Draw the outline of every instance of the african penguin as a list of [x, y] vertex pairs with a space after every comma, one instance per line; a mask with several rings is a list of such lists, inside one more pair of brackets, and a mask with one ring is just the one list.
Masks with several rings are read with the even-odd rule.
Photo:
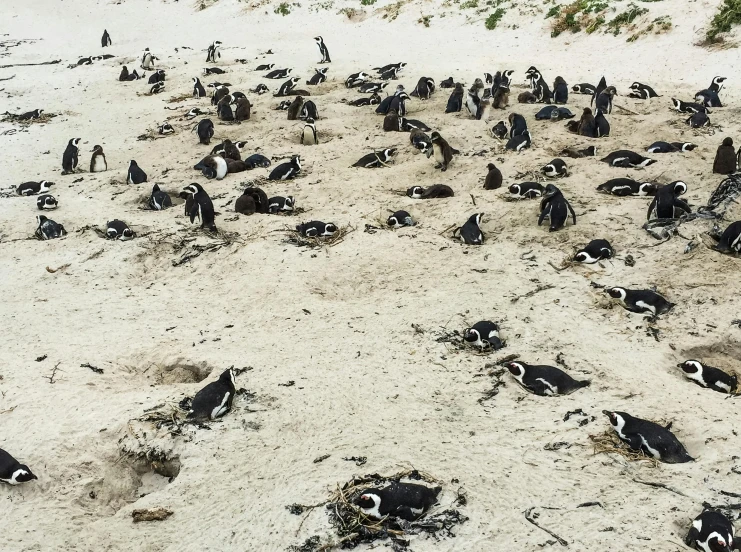
[[628, 178], [616, 178], [599, 185], [596, 190], [617, 196], [626, 196], [630, 195], [639, 196], [654, 196], [659, 186], [649, 182], [645, 182], [641, 183]]
[[126, 241], [133, 239], [135, 237], [134, 232], [130, 229], [126, 223], [115, 218], [113, 221], [108, 221], [107, 226], [106, 235], [108, 239]]
[[540, 205], [541, 212], [538, 221], [538, 226], [540, 226], [545, 218], [549, 218], [550, 222], [549, 232], [556, 231], [565, 225], [568, 219], [569, 212], [571, 213], [573, 224], [576, 224], [576, 216], [570, 204], [564, 197], [562, 193], [557, 187], [552, 184], [548, 184], [545, 189], [544, 195]]
[[203, 119], [196, 124], [193, 130], [197, 132], [198, 137], [201, 144], [208, 145], [210, 144], [210, 140], [214, 134], [214, 127], [213, 122], [209, 119]]
[[734, 537], [734, 529], [730, 520], [720, 511], [706, 509], [693, 520], [691, 527], [684, 540], [685, 544], [693, 549], [705, 552], [728, 552], [741, 549], [741, 539]]
[[546, 165], [541, 168], [541, 172], [547, 177], [552, 178], [563, 177], [568, 175], [568, 168], [566, 162], [559, 158], [556, 158]]
[[717, 368], [704, 364], [697, 360], [687, 360], [682, 363], [677, 364], [687, 378], [702, 387], [708, 388], [723, 393], [731, 394], [736, 390], [738, 382], [736, 374], [732, 376]]
[[217, 59], [221, 57], [220, 49], [222, 42], [217, 40], [212, 43], [208, 48], [207, 52], [207, 56], [206, 63], [211, 62], [215, 63]]
[[16, 193], [19, 195], [26, 196], [35, 195], [39, 193], [44, 193], [49, 191], [51, 186], [56, 185], [52, 182], [50, 182], [43, 180], [39, 182], [35, 182], [31, 181], [20, 184], [16, 189]]
[[503, 179], [501, 171], [492, 163], [489, 163], [487, 166], [488, 172], [486, 176], [484, 185], [484, 189], [489, 190], [497, 189], [501, 187]]
[[205, 89], [201, 83], [199, 78], [195, 77], [192, 79], [193, 83], [193, 97], [198, 98], [207, 96]]
[[107, 30], [105, 28], [101, 40], [101, 46], [104, 47], [110, 46], [112, 43], [110, 36]]
[[147, 181], [147, 176], [145, 172], [138, 166], [135, 160], [131, 160], [128, 170], [127, 177], [127, 183], [132, 184], [140, 184]]
[[271, 71], [265, 75], [265, 78], [274, 79], [282, 79], [288, 77], [292, 70], [288, 68], [286, 69], [276, 69]]
[[636, 313], [650, 313], [653, 317], [669, 312], [675, 305], [667, 300], [659, 294], [651, 290], [635, 290], [619, 287], [604, 288], [604, 292], [617, 301], [628, 311]]
[[635, 451], [640, 451], [649, 456], [666, 463], [684, 463], [694, 461], [685, 448], [672, 432], [668, 429], [650, 421], [637, 418], [623, 412], [603, 410], [603, 412], [608, 418], [613, 429], [621, 440], [627, 444]]
[[243, 193], [235, 202], [235, 211], [241, 214], [250, 215], [256, 213], [267, 213], [269, 210], [269, 201], [267, 196], [263, 190], [258, 187], [248, 186]]
[[277, 165], [271, 172], [268, 177], [269, 180], [286, 180], [295, 178], [301, 170], [300, 156], [293, 156], [288, 162]]
[[741, 253], [741, 221], [736, 221], [729, 225], [722, 234], [717, 245], [713, 248], [717, 251], [724, 253]]
[[283, 196], [277, 196], [269, 198], [268, 203], [268, 212], [272, 214], [276, 214], [280, 212], [292, 212], [295, 207], [295, 200], [293, 196], [281, 197]]
[[194, 170], [201, 170], [203, 175], [210, 179], [222, 180], [228, 173], [228, 165], [225, 159], [219, 155], [210, 155], [203, 158], [199, 163], [194, 166]]
[[163, 210], [172, 206], [172, 201], [169, 195], [165, 192], [161, 190], [157, 184], [154, 184], [150, 197], [148, 201], [148, 205], [151, 210]]
[[94, 154], [91, 156], [90, 167], [90, 173], [98, 172], [107, 171], [107, 165], [106, 158], [101, 145], [95, 145], [91, 152]]
[[322, 37], [318, 36], [314, 38], [320, 51], [322, 57], [319, 63], [330, 63], [331, 61], [329, 52], [327, 47]]
[[409, 521], [413, 521], [420, 518], [427, 510], [437, 502], [437, 497], [441, 491], [441, 487], [432, 488], [424, 485], [392, 481], [389, 485], [383, 488], [370, 488], [363, 491], [356, 501], [359, 508], [366, 515], [375, 519], [382, 519], [386, 517], [394, 517]]
[[480, 228], [480, 224], [483, 217], [483, 213], [475, 213], [469, 217], [462, 227], [458, 228], [454, 235], [457, 233], [460, 240], [467, 245], [482, 245], [484, 241], [484, 236]]
[[643, 168], [656, 162], [655, 160], [643, 156], [637, 153], [627, 150], [618, 150], [599, 160], [606, 163], [613, 167], [631, 168]]
[[586, 264], [594, 264], [601, 260], [609, 259], [614, 256], [614, 250], [608, 241], [603, 239], [596, 239], [590, 241], [585, 247], [577, 251], [573, 259], [574, 262], [578, 262]]
[[41, 194], [37, 199], [37, 208], [40, 210], [52, 210], [57, 208], [58, 204], [57, 200], [53, 196], [49, 194]]
[[478, 348], [482, 351], [485, 349], [498, 350], [504, 347], [500, 337], [498, 324], [487, 320], [477, 322], [471, 327], [466, 329], [463, 337], [465, 342], [470, 345]]
[[0, 481], [12, 485], [16, 485], [38, 479], [27, 466], [18, 462], [13, 456], [3, 449], [0, 449]]
[[651, 144], [646, 151], [649, 153], [667, 153], [691, 151], [697, 147], [696, 144], [685, 142], [672, 142], [670, 143], [662, 141], [658, 141]]
[[185, 193], [191, 196], [193, 201], [189, 215], [192, 224], [197, 216], [201, 222], [201, 228], [207, 228], [214, 233], [217, 230], [214, 222], [215, 214], [213, 204], [211, 199], [205, 190], [198, 183], [193, 183], [182, 189]]
[[726, 137], [718, 148], [714, 159], [713, 168], [713, 173], [726, 175], [734, 173], [737, 168], [737, 157], [732, 138]]
[[235, 375], [234, 369], [230, 368], [221, 373], [217, 381], [208, 384], [196, 393], [191, 403], [191, 407], [187, 417], [192, 420], [214, 420], [226, 414], [231, 410], [235, 394], [236, 394]]
[[657, 218], [662, 219], [672, 219], [676, 218], [677, 212], [691, 213], [691, 208], [686, 202], [678, 197], [687, 191], [687, 185], [682, 181], [677, 181], [658, 188], [654, 197], [648, 208], [647, 215], [647, 220], [650, 220], [654, 210]]
[[522, 387], [534, 394], [542, 396], [547, 396], [564, 395], [572, 393], [581, 388], [589, 386], [591, 382], [588, 380], [576, 380], [563, 371], [556, 367], [547, 365], [530, 365], [519, 361], [507, 363], [507, 368]]
[[396, 148], [388, 148], [386, 149], [368, 154], [360, 158], [357, 162], [352, 165], [352, 167], [373, 168], [377, 168], [382, 166], [386, 166], [392, 159], [396, 152]]
[[406, 191], [406, 195], [412, 199], [427, 199], [453, 197], [455, 192], [449, 186], [442, 184], [436, 184], [426, 188], [419, 186], [415, 186], [411, 187]]
[[460, 153], [459, 151], [451, 147], [445, 139], [436, 131], [430, 135], [432, 149], [427, 152], [428, 158], [434, 154], [435, 160], [437, 164], [434, 168], [438, 168], [443, 172], [447, 170], [448, 166], [452, 160], [454, 155]]
[[572, 92], [585, 95], [594, 95], [596, 87], [590, 84], [586, 83], [580, 83], [572, 86]]
[[541, 184], [536, 182], [526, 182], [509, 186], [508, 190], [511, 197], [519, 199], [532, 199], [542, 196], [545, 190]]
[[327, 80], [327, 76], [328, 68], [317, 68], [314, 75], [310, 79], [306, 81], [306, 84], [314, 86], [322, 83]]
[[387, 220], [387, 225], [391, 228], [400, 228], [406, 226], [414, 226], [416, 223], [408, 212], [403, 210], [401, 210], [393, 213]]
[[325, 237], [331, 237], [336, 233], [338, 229], [336, 225], [332, 223], [326, 223], [319, 221], [312, 221], [300, 224], [296, 226], [296, 231], [303, 236], [312, 238]]
[[64, 175], [73, 173], [76, 169], [78, 164], [78, 156], [79, 150], [78, 145], [81, 140], [80, 138], [69, 139], [68, 144], [63, 154], [62, 166], [63, 170], [62, 174]]
[[39, 239], [43, 240], [47, 240], [61, 237], [68, 234], [63, 225], [59, 224], [43, 215], [36, 215], [37, 224], [37, 228], [34, 235]]

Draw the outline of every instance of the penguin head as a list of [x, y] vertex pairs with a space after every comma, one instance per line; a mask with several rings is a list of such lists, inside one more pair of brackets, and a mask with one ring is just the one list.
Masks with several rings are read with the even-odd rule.
[[603, 410], [602, 412], [608, 417], [610, 423], [613, 427], [618, 429], [622, 428], [625, 424], [625, 418], [623, 413], [614, 411]]
[[588, 260], [592, 258], [585, 252], [584, 251], [580, 251], [574, 256], [573, 261], [583, 263], [588, 261]]
[[485, 73], [485, 82], [488, 84], [492, 84], [493, 82], [493, 76], [489, 73]]
[[134, 237], [134, 232], [129, 228], [125, 228], [122, 233], [120, 237], [122, 239], [126, 239], [126, 240], [135, 238]]
[[733, 141], [731, 137], [727, 137], [723, 139], [722, 146], [733, 146]]
[[218, 47], [222, 45], [222, 42], [218, 40], [216, 41], [214, 41], [213, 45]]
[[401, 226], [400, 222], [399, 221], [396, 216], [392, 215], [387, 220], [387, 225], [392, 228], [396, 228]]
[[510, 373], [517, 378], [522, 378], [525, 373], [525, 369], [523, 364], [518, 362], [510, 362], [505, 365], [510, 372]]
[[187, 194], [191, 194], [194, 195], [198, 193], [204, 189], [197, 183], [193, 183], [183, 188], [183, 192]]
[[420, 199], [425, 189], [421, 186], [414, 186], [409, 188], [408, 187], [406, 194], [407, 196], [413, 199]]
[[379, 509], [381, 504], [381, 498], [374, 489], [367, 490], [356, 499], [356, 503], [360, 510], [367, 515], [372, 515], [380, 517]]
[[435, 131], [431, 133], [430, 138], [433, 143], [438, 143], [443, 140], [442, 139], [442, 138], [438, 131]]
[[673, 105], [676, 110], [680, 110], [682, 102], [681, 101], [674, 98], [671, 98], [672, 103]]
[[668, 185], [673, 188], [674, 193], [676, 196], [680, 196], [686, 193], [688, 188], [686, 183], [682, 181], [676, 181]]
[[464, 341], [470, 343], [474, 343], [478, 342], [481, 338], [479, 331], [473, 328], [467, 328], [464, 333]]
[[22, 483], [39, 479], [31, 471], [27, 465], [19, 464], [12, 474], [11, 481], [15, 484]]
[[102, 153], [103, 148], [99, 145], [95, 145], [93, 149], [89, 151], [93, 152]]
[[469, 222], [474, 224], [477, 226], [479, 226], [483, 218], [484, 214], [485, 213], [476, 213], [470, 216], [467, 222]]
[[611, 298], [620, 300], [624, 301], [627, 295], [626, 290], [620, 287], [614, 287], [610, 288], [605, 288], [605, 293], [607, 293]]
[[597, 146], [591, 145], [593, 146], [589, 146], [583, 150], [588, 156], [596, 156], [598, 151]]
[[42, 215], [37, 215], [36, 218], [38, 226], [41, 226], [42, 224], [48, 220], [48, 219], [46, 216]]
[[519, 196], [521, 191], [520, 185], [516, 184], [514, 184], [509, 186], [508, 190], [510, 194]]
[[398, 148], [388, 148], [384, 150], [384, 155], [386, 159], [387, 160], [391, 158], [396, 153], [397, 149]]
[[39, 183], [41, 189], [47, 189], [48, 191], [49, 187], [56, 185], [54, 184], [56, 183], [45, 181], [47, 180], [43, 180]]
[[612, 97], [618, 94], [617, 93], [615, 86], [610, 86], [604, 89], [606, 90], [602, 91]]
[[508, 79], [514, 72], [514, 70], [506, 70], [502, 72], [502, 77]]
[[681, 368], [685, 373], [690, 375], [697, 374], [701, 373], [702, 369], [702, 365], [699, 361], [695, 360], [688, 360], [684, 362], [677, 364], [677, 367]]
[[681, 147], [681, 151], [685, 152], [686, 151], [690, 151], [694, 150], [697, 146], [696, 144], [690, 143], [683, 143]]
[[230, 368], [221, 373], [218, 382], [229, 384], [234, 388], [236, 381], [235, 379], [236, 375], [235, 370], [232, 368]]
[[630, 87], [630, 89], [636, 91], [640, 90], [642, 86], [641, 83], [637, 82], [633, 82]]
[[247, 142], [248, 141], [238, 141], [234, 143], [234, 144], [237, 149], [241, 151], [246, 146]]
[[69, 144], [75, 147], [77, 147], [79, 143], [81, 140], [81, 138], [75, 138], [70, 140]]
[[321, 43], [323, 40], [321, 36], [316, 36], [318, 37], [314, 37], [314, 39], [317, 43]]
[[297, 155], [296, 155], [291, 158], [291, 163], [299, 169], [301, 168], [300, 157]]
[[332, 235], [337, 232], [338, 229], [336, 225], [332, 223], [327, 223], [325, 226], [324, 231], [324, 235]]
[[[561, 193], [559, 189], [555, 185], [551, 184], [548, 184], [545, 189], [544, 196], [546, 198], [550, 198], [556, 195], [557, 194]], [[546, 167], [550, 166], [553, 167], [553, 165], [547, 165]]]
[[283, 209], [286, 210], [293, 210], [293, 209], [295, 205], [295, 199], [293, 196], [289, 196], [285, 198], [284, 205]]
[[497, 169], [497, 168], [494, 163], [489, 163], [487, 166], [488, 171], [492, 171]]
[[721, 536], [715, 531], [708, 539], [706, 542], [712, 552], [731, 552], [732, 550], [731, 545]]
[[308, 117], [305, 119], [305, 123], [308, 125], [309, 125], [313, 126], [315, 123], [314, 119], [310, 117]]
[[109, 228], [106, 230], [106, 234], [108, 238], [109, 239], [115, 239], [118, 235], [118, 231], [114, 228]]

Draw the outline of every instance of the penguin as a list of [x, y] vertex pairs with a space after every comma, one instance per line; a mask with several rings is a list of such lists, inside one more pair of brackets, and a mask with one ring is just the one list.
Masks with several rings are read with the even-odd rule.
[[298, 120], [304, 101], [302, 96], [297, 96], [290, 105], [287, 111], [287, 120]]
[[590, 108], [594, 102], [607, 87], [606, 80], [604, 75], [600, 80], [592, 95], [592, 97], [590, 100]]
[[375, 114], [386, 115], [391, 108], [392, 104], [397, 96], [401, 95], [404, 91], [403, 85], [398, 85], [393, 95], [388, 96], [381, 101], [380, 102], [375, 110]]
[[214, 156], [210, 155], [203, 158], [198, 164], [194, 165], [194, 170], [201, 170], [204, 176], [210, 179], [222, 180], [228, 172], [228, 165], [225, 159], [219, 155]]
[[722, 512], [710, 509], [706, 509], [698, 516], [693, 521], [690, 529], [683, 542], [691, 548], [704, 552], [728, 552], [741, 549], [741, 539], [737, 538], [734, 539], [734, 530], [731, 522]]
[[34, 235], [39, 239], [43, 240], [47, 240], [61, 237], [66, 235], [67, 232], [63, 225], [59, 224], [43, 215], [36, 215], [37, 224], [37, 228]]
[[226, 139], [223, 143], [224, 154], [223, 157], [228, 160], [229, 159], [237, 161], [241, 161], [241, 157], [239, 149], [230, 140]]
[[430, 135], [432, 146], [432, 150], [428, 150], [427, 154], [428, 158], [434, 154], [435, 160], [437, 164], [434, 168], [438, 168], [443, 172], [447, 170], [448, 166], [452, 161], [453, 155], [461, 153], [459, 151], [451, 147], [443, 137], [436, 131]]
[[151, 210], [163, 210], [167, 208], [172, 207], [172, 201], [169, 195], [165, 192], [160, 190], [159, 186], [157, 184], [153, 184], [152, 192], [148, 201], [148, 205]]
[[455, 195], [453, 190], [449, 186], [442, 184], [436, 184], [426, 188], [419, 186], [412, 186], [406, 191], [406, 195], [412, 199], [424, 199], [443, 198], [452, 197]]
[[358, 107], [370, 105], [377, 105], [381, 103], [381, 98], [376, 92], [372, 96], [368, 97], [362, 97], [348, 102], [348, 105], [355, 107]]
[[41, 194], [37, 199], [37, 208], [40, 210], [52, 210], [57, 208], [58, 204], [57, 200], [53, 196], [49, 194]]
[[206, 76], [213, 74], [223, 74], [227, 72], [222, 69], [217, 67], [208, 67], [203, 69], [203, 75]]
[[250, 91], [260, 95], [264, 94], [268, 92], [270, 92], [269, 91], [268, 87], [264, 84], [260, 83], [253, 89]]
[[587, 264], [594, 264], [601, 260], [611, 259], [614, 255], [614, 250], [608, 241], [603, 239], [596, 239], [590, 241], [585, 247], [577, 251], [572, 261]]
[[146, 48], [143, 54], [141, 62], [141, 68], [147, 70], [153, 69], [154, 65], [154, 61], [159, 59], [152, 55], [148, 48]]
[[165, 86], [165, 82], [159, 82], [155, 84], [150, 88], [150, 94], [154, 95], [164, 91]]
[[158, 70], [153, 73], [150, 76], [148, 80], [148, 84], [152, 85], [160, 82], [164, 82], [166, 78], [166, 75], [164, 70]]
[[396, 68], [392, 68], [387, 71], [380, 74], [379, 78], [383, 80], [397, 80], [397, 78], [399, 70]]
[[64, 175], [74, 173], [78, 164], [78, 156], [79, 150], [78, 145], [82, 138], [75, 138], [69, 140], [68, 144], [63, 154], [62, 165], [63, 170], [62, 174]]
[[503, 179], [501, 171], [492, 163], [489, 163], [487, 166], [488, 172], [486, 176], [484, 185], [484, 189], [489, 190], [497, 189], [501, 187]]
[[399, 228], [407, 226], [415, 226], [416, 223], [408, 212], [403, 210], [401, 210], [393, 213], [387, 220], [387, 225], [391, 228]]
[[534, 182], [526, 182], [509, 186], [508, 190], [511, 197], [518, 199], [532, 199], [543, 196], [545, 189], [540, 183]]
[[604, 116], [603, 111], [597, 108], [594, 120], [596, 131], [596, 136], [597, 138], [609, 136], [610, 134], [610, 124]]
[[322, 57], [319, 63], [331, 63], [330, 55], [327, 47], [322, 37], [318, 36], [313, 38], [316, 42]]
[[456, 83], [454, 90], [450, 96], [447, 103], [445, 113], [460, 112], [462, 109], [464, 101], [463, 98], [464, 92], [462, 83]]
[[371, 488], [364, 490], [357, 500], [357, 504], [361, 512], [370, 517], [379, 520], [388, 517], [394, 517], [409, 521], [418, 520], [432, 506], [437, 502], [437, 497], [441, 491], [441, 487], [432, 488], [424, 485], [392, 481], [389, 485], [381, 489]]
[[201, 83], [199, 78], [196, 77], [192, 78], [193, 84], [193, 97], [195, 98], [206, 97], [206, 91]]
[[280, 110], [287, 111], [289, 108], [292, 102], [292, 100], [284, 100], [279, 103], [277, 107], [275, 107], [275, 110]]
[[112, 45], [112, 42], [109, 34], [107, 30], [105, 28], [101, 40], [101, 46], [103, 47], [107, 47]]
[[38, 182], [25, 182], [19, 185], [16, 189], [16, 195], [26, 196], [35, 195], [41, 193], [45, 193], [49, 191], [51, 186], [55, 185], [55, 183], [44, 180]]
[[675, 305], [656, 292], [649, 290], [635, 290], [619, 287], [611, 287], [604, 290], [610, 297], [618, 301], [626, 310], [636, 313], [649, 313], [654, 317], [669, 312]]
[[516, 113], [511, 113], [508, 118], [510, 125], [510, 129], [509, 134], [511, 139], [524, 134], [528, 131], [527, 124], [525, 118], [521, 115]]
[[737, 166], [737, 161], [736, 152], [734, 147], [732, 138], [726, 137], [718, 148], [716, 154], [713, 165], [713, 173], [727, 175], [736, 172]]
[[713, 92], [718, 93], [723, 89], [723, 83], [727, 80], [725, 77], [717, 76], [713, 78], [713, 79], [708, 89]]
[[504, 122], [505, 121], [499, 121], [490, 131], [493, 137], [500, 140], [504, 139], [509, 134], [509, 130]]
[[358, 87], [369, 79], [369, 75], [361, 71], [353, 74], [349, 75], [345, 81], [346, 88], [351, 88]]
[[228, 413], [231, 409], [236, 392], [235, 374], [234, 369], [230, 368], [221, 373], [217, 381], [209, 383], [203, 388], [197, 392], [192, 401], [190, 410], [187, 416], [188, 420], [214, 420]]
[[553, 178], [563, 177], [568, 175], [568, 168], [566, 162], [559, 158], [554, 159], [548, 164], [542, 167], [541, 171], [546, 177]]
[[574, 93], [586, 95], [594, 95], [596, 87], [590, 84], [586, 83], [580, 83], [572, 86], [572, 90]]
[[724, 107], [717, 93], [708, 89], [697, 92], [694, 97], [695, 101], [707, 108], [710, 107], [715, 107], [719, 108]]
[[702, 387], [708, 388], [718, 392], [730, 394], [736, 390], [738, 382], [735, 374], [732, 376], [717, 368], [704, 364], [697, 360], [688, 360], [676, 365], [684, 372], [684, 374], [687, 378]]
[[271, 165], [271, 161], [266, 157], [260, 154], [253, 154], [244, 160], [246, 164], [252, 168], [260, 167], [265, 168], [269, 167]]
[[132, 160], [131, 159], [127, 175], [127, 184], [140, 184], [147, 181], [147, 176], [145, 172], [137, 165], [136, 161]]
[[312, 86], [320, 84], [327, 80], [327, 76], [328, 68], [315, 68], [315, 74], [308, 80], [306, 82], [307, 85], [312, 85]]
[[130, 229], [126, 223], [115, 218], [113, 221], [108, 221], [107, 226], [106, 235], [108, 239], [126, 241], [133, 239], [135, 237], [134, 232]]
[[401, 62], [395, 63], [385, 65], [385, 66], [373, 68], [373, 70], [379, 73], [384, 73], [389, 71], [395, 68], [398, 72], [402, 71], [407, 64], [406, 62]]
[[174, 134], [174, 128], [168, 123], [166, 122], [164, 123], [158, 127], [158, 134], [163, 135], [167, 135]]
[[191, 120], [198, 116], [206, 114], [205, 112], [198, 108], [191, 108], [184, 116], [187, 120]]
[[289, 76], [292, 70], [288, 68], [286, 69], [276, 69], [271, 71], [265, 75], [265, 78], [274, 79], [283, 79]]
[[685, 122], [692, 128], [699, 128], [707, 126], [710, 126], [710, 120], [707, 114], [702, 112], [698, 112], [691, 115]]
[[493, 90], [490, 103], [493, 109], [506, 109], [509, 104], [509, 97], [510, 91], [509, 87], [501, 83], [497, 88]]
[[219, 103], [217, 107], [217, 116], [219, 120], [228, 122], [234, 120], [234, 114], [229, 101], [224, 101]]
[[441, 89], [445, 89], [454, 88], [454, 83], [453, 78], [452, 76], [447, 79], [445, 79], [441, 81], [439, 86]]
[[686, 184], [680, 180], [663, 186], [658, 189], [647, 211], [647, 220], [651, 220], [651, 213], [655, 210], [657, 219], [674, 219], [677, 211], [683, 211], [687, 213], [691, 213], [691, 209], [687, 203], [678, 197], [686, 191]]
[[300, 79], [297, 77], [290, 78], [281, 85], [278, 90], [274, 95], [276, 97], [284, 96], [288, 95], [291, 90], [296, 86]]
[[37, 109], [21, 114], [17, 116], [17, 120], [22, 121], [32, 120], [35, 119], [39, 119], [44, 111], [43, 109]]
[[389, 111], [384, 118], [383, 125], [383, 132], [397, 131], [395, 132], [401, 131], [400, 118], [395, 110], [389, 110]]
[[477, 347], [482, 351], [486, 349], [495, 350], [503, 349], [504, 345], [500, 338], [499, 329], [498, 325], [491, 321], [486, 320], [477, 322], [471, 327], [465, 330], [463, 338], [466, 343], [472, 346]]
[[[201, 222], [201, 228], [207, 228], [213, 232], [217, 231], [214, 221], [215, 217], [214, 207], [211, 199], [205, 190], [198, 183], [193, 183], [182, 189], [185, 193], [192, 197], [192, 204], [188, 215], [192, 224], [197, 216]], [[195, 406], [195, 398], [193, 402]]]
[[561, 76], [557, 76], [554, 82], [553, 88], [554, 92], [554, 103], [559, 104], [566, 104], [568, 101], [568, 95], [569, 89], [567, 84]]
[[125, 65], [120, 73], [119, 80], [122, 81], [126, 81], [131, 82], [129, 81], [139, 80], [140, 78], [136, 70], [130, 73], [129, 72]]
[[314, 119], [309, 117], [305, 121], [305, 125], [302, 132], [301, 137], [301, 145], [316, 145], [319, 143], [315, 124]]
[[709, 112], [707, 108], [703, 105], [695, 102], [686, 102], [673, 98], [671, 98], [672, 105], [675, 110], [680, 113], [696, 113], [700, 112], [705, 113]]
[[411, 95], [418, 97], [422, 100], [428, 100], [435, 91], [435, 82], [433, 78], [427, 77], [421, 77], [418, 81], [417, 85]]
[[529, 131], [525, 130], [523, 133], [513, 137], [508, 141], [506, 145], [506, 149], [518, 152], [530, 147], [531, 143], [531, 137]]
[[540, 205], [541, 212], [538, 221], [539, 227], [547, 216], [550, 221], [549, 232], [556, 231], [565, 225], [568, 219], [569, 211], [571, 214], [573, 224], [576, 224], [576, 216], [570, 204], [564, 197], [562, 193], [557, 187], [552, 184], [548, 184], [545, 189], [544, 195]]
[[300, 156], [292, 156], [289, 162], [288, 162], [277, 165], [268, 176], [268, 180], [286, 180], [295, 178], [301, 170]]
[[533, 93], [529, 91], [525, 91], [517, 95], [517, 99], [518, 103], [527, 104], [532, 104], [537, 103], [537, 99]]
[[650, 421], [637, 418], [623, 412], [603, 410], [603, 412], [608, 418], [613, 429], [621, 440], [627, 444], [633, 450], [642, 452], [646, 455], [666, 463], [684, 463], [694, 461], [681, 443], [669, 429]]
[[399, 120], [400, 131], [406, 132], [419, 131], [425, 132], [426, 131], [430, 131], [431, 129], [428, 125], [418, 120], [401, 117]]
[[591, 108], [584, 108], [582, 115], [578, 124], [577, 131], [579, 135], [593, 138], [597, 138], [597, 124]]
[[411, 98], [402, 90], [398, 92], [391, 96], [391, 100], [388, 106], [388, 111], [396, 111], [398, 115], [402, 117], [406, 115], [406, 107], [405, 102]]
[[311, 118], [315, 120], [319, 118], [318, 113], [316, 106], [313, 101], [308, 100], [303, 103], [299, 114], [297, 118], [304, 120]]
[[629, 93], [629, 97], [640, 99], [648, 99], [656, 97], [660, 97], [650, 86], [637, 82], [635, 82], [630, 86], [631, 92]]
[[616, 178], [599, 185], [596, 189], [598, 191], [621, 197], [630, 195], [637, 196], [655, 196], [658, 186], [649, 182], [640, 182], [627, 178]]
[[637, 153], [627, 150], [618, 150], [599, 160], [606, 163], [613, 167], [631, 168], [644, 168], [656, 162], [656, 160], [645, 157]]
[[741, 221], [737, 221], [730, 224], [725, 230], [721, 236], [718, 244], [713, 248], [717, 251], [724, 253], [741, 253]]
[[462, 242], [467, 245], [482, 245], [484, 241], [484, 236], [480, 228], [480, 224], [484, 214], [482, 213], [476, 213], [471, 215], [464, 225], [456, 230], [454, 233], [454, 238], [456, 233]]
[[479, 120], [481, 119], [484, 110], [479, 97], [477, 93], [473, 89], [468, 91], [466, 102], [466, 107], [469, 113], [474, 119]]
[[564, 119], [570, 119], [576, 116], [566, 108], [553, 105], [549, 105], [542, 108], [535, 116], [535, 120], [549, 120], [558, 121]]
[[248, 166], [245, 162], [240, 160], [226, 159], [227, 167], [227, 174], [237, 173], [239, 172], [243, 172], [252, 168], [252, 167]]
[[359, 92], [364, 93], [376, 93], [382, 91], [389, 83], [380, 83], [368, 82], [361, 84], [358, 88]]
[[96, 144], [91, 151], [93, 154], [91, 158], [90, 165], [90, 173], [98, 172], [102, 172], [107, 170], [107, 165], [106, 158], [102, 146]]
[[272, 70], [275, 66], [275, 64], [261, 64], [256, 67], [255, 71], [268, 71]]
[[0, 449], [0, 481], [12, 485], [16, 485], [38, 479], [27, 466], [18, 462], [13, 456], [3, 449]]
[[268, 198], [264, 191], [257, 187], [247, 187], [239, 198], [235, 202], [235, 211], [241, 214], [250, 215], [256, 213], [267, 213], [269, 210], [269, 203]]
[[[214, 87], [211, 99], [211, 105], [218, 105], [225, 97], [229, 96], [229, 89], [225, 86], [222, 85]], [[231, 97], [227, 101], [231, 102]]]
[[658, 141], [651, 144], [646, 150], [649, 153], [667, 153], [693, 151], [698, 145], [687, 142], [674, 142], [670, 143], [662, 141]]
[[507, 368], [521, 386], [528, 391], [536, 395], [545, 396], [568, 395], [591, 384], [590, 380], [576, 380], [557, 367], [546, 365], [531, 365], [518, 361], [507, 363]]
[[196, 124], [193, 130], [196, 131], [199, 138], [199, 142], [205, 145], [209, 145], [210, 141], [214, 134], [214, 127], [213, 122], [209, 119], [203, 119]]
[[311, 238], [330, 237], [336, 233], [338, 229], [336, 225], [332, 223], [326, 223], [319, 221], [310, 221], [310, 222], [297, 225], [295, 230], [302, 236]]
[[268, 212], [271, 214], [276, 214], [280, 212], [292, 212], [295, 207], [295, 200], [293, 196], [284, 197], [280, 196], [271, 197], [268, 201]]
[[589, 146], [586, 148], [578, 150], [574, 148], [566, 148], [561, 151], [560, 155], [572, 158], [576, 158], [593, 157], [597, 155], [597, 146]]
[[362, 157], [358, 161], [352, 165], [352, 167], [373, 168], [377, 168], [382, 166], [386, 166], [392, 159], [396, 152], [396, 148], [387, 148], [377, 152], [373, 152]]
[[207, 52], [207, 56], [206, 63], [211, 62], [215, 63], [218, 57], [220, 60], [221, 55], [220, 48], [223, 42], [219, 41], [214, 41], [208, 48]]

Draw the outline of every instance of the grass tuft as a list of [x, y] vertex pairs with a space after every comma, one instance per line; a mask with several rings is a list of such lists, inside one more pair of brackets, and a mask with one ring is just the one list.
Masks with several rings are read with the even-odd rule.
[[496, 28], [498, 23], [502, 18], [507, 11], [502, 8], [497, 8], [493, 13], [489, 15], [485, 22], [485, 26], [488, 30], [492, 30]]

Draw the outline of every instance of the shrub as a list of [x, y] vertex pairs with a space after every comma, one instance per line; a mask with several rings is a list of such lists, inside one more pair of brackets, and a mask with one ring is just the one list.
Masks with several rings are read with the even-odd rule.
[[485, 21], [485, 27], [489, 30], [495, 29], [498, 23], [502, 18], [506, 11], [502, 8], [498, 8], [497, 10], [488, 16], [488, 17]]

